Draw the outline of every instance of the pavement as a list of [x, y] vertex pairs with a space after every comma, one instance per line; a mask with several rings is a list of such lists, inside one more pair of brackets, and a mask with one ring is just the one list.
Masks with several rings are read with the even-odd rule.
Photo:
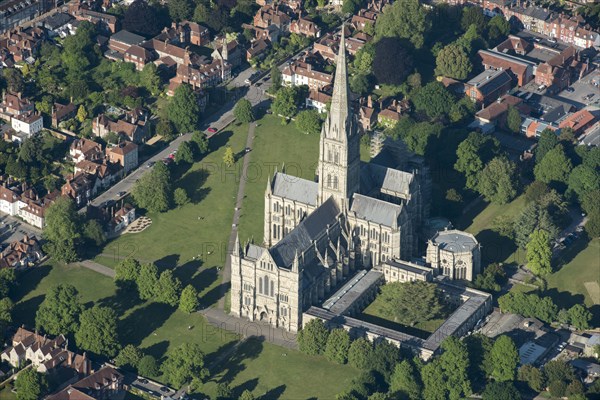
[[69, 264], [69, 266], [78, 266], [86, 268], [111, 278], [115, 278], [115, 270], [112, 269], [101, 264], [95, 262], [91, 260], [82, 260]]
[[30, 225], [15, 217], [6, 214], [0, 213], [0, 245], [6, 245], [22, 239], [24, 235], [32, 236], [35, 235], [39, 240], [41, 237], [42, 231]]

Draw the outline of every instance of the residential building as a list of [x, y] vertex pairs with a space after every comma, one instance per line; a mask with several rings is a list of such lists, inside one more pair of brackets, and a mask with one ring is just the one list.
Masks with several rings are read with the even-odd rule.
[[509, 71], [513, 77], [517, 86], [522, 86], [534, 79], [534, 72], [537, 67], [536, 63], [510, 54], [492, 50], [480, 50], [478, 54], [485, 69], [488, 70], [500, 70]]
[[210, 42], [210, 33], [208, 28], [196, 23], [188, 21], [184, 21], [180, 22], [172, 22], [171, 27], [165, 27], [161, 33], [155, 37], [156, 40], [161, 41], [167, 41], [173, 44], [176, 44], [180, 46], [194, 45], [199, 46], [207, 46]]
[[85, 205], [92, 199], [95, 194], [95, 178], [93, 176], [81, 171], [66, 178], [66, 183], [62, 186], [61, 191], [62, 196], [66, 196], [72, 199], [78, 208]]
[[103, 32], [112, 34], [116, 33], [119, 29], [120, 24], [116, 16], [113, 15], [95, 11], [88, 9], [86, 5], [82, 4], [80, 0], [76, 0], [75, 2], [69, 4], [69, 13], [76, 19], [80, 21], [87, 21], [94, 24]]
[[290, 32], [314, 38], [319, 38], [321, 35], [321, 31], [317, 24], [311, 20], [301, 17], [297, 19], [292, 21], [289, 27]]
[[598, 119], [588, 110], [585, 109], [568, 115], [560, 121], [558, 125], [560, 129], [569, 128], [573, 129], [574, 133], [576, 137], [581, 135], [584, 131], [593, 125]]
[[[43, 127], [43, 118], [40, 114], [31, 113], [13, 116], [11, 120], [11, 126], [17, 133], [22, 133], [25, 135], [20, 137], [19, 141], [25, 138], [28, 138], [37, 134], [42, 131]], [[14, 136], [15, 138], [20, 136]]]
[[40, 47], [43, 41], [47, 39], [46, 31], [39, 27], [32, 27], [24, 29], [22, 27], [18, 27], [4, 34], [0, 40], [0, 47], [7, 49], [15, 62], [22, 62], [33, 63]]
[[139, 35], [130, 32], [126, 30], [121, 30], [118, 32], [113, 34], [110, 38], [108, 43], [108, 47], [111, 51], [122, 55], [132, 46], [139, 45], [145, 41], [145, 38]]
[[309, 94], [305, 101], [306, 107], [316, 109], [320, 113], [326, 112], [328, 105], [331, 101], [332, 86], [326, 86], [318, 90], [309, 90]]
[[102, 159], [103, 155], [102, 146], [100, 143], [90, 140], [90, 139], [81, 138], [75, 140], [71, 145], [69, 150], [69, 154], [74, 163], [78, 163], [85, 160], [90, 161], [97, 161]]
[[137, 45], [132, 45], [124, 52], [123, 57], [123, 61], [133, 63], [138, 71], [142, 71], [146, 64], [150, 63], [154, 58], [152, 52], [148, 49], [144, 47]]
[[121, 231], [131, 224], [136, 218], [136, 212], [135, 208], [128, 204], [125, 204], [115, 212], [110, 222], [110, 228], [113, 233], [116, 233]]
[[213, 64], [217, 61], [222, 61], [226, 63], [231, 65], [231, 68], [235, 68], [241, 65], [242, 59], [244, 56], [243, 50], [236, 39], [227, 42], [223, 36], [222, 38], [216, 38], [214, 42], [214, 49], [210, 56], [213, 58]]
[[135, 143], [142, 143], [147, 139], [148, 131], [148, 122], [147, 117], [140, 118], [139, 116], [131, 115], [126, 119], [119, 119], [117, 122], [113, 121], [104, 114], [100, 114], [92, 121], [92, 131], [94, 135], [101, 137], [105, 137], [108, 133], [113, 132], [124, 137], [128, 140]]
[[275, 25], [283, 32], [289, 31], [291, 19], [287, 14], [282, 11], [280, 11], [277, 5], [265, 5], [260, 8], [255, 15], [253, 19], [253, 25], [260, 28], [266, 28], [271, 25]]
[[16, 27], [45, 13], [56, 7], [57, 2], [46, 0], [11, 0], [9, 1], [5, 1], [0, 4], [0, 32]]
[[21, 93], [15, 93], [3, 93], [3, 97], [2, 102], [0, 105], [0, 117], [10, 122], [11, 118], [14, 116], [18, 116], [34, 112], [34, 104], [28, 98], [23, 98]]
[[12, 268], [27, 267], [36, 263], [41, 260], [44, 256], [40, 243], [35, 236], [31, 236], [25, 235], [21, 240], [12, 242], [4, 249], [0, 253], [0, 268]]
[[359, 107], [358, 122], [363, 132], [363, 133], [371, 131], [375, 124], [377, 120], [377, 113], [372, 100], [372, 96], [370, 95], [365, 98], [361, 98], [359, 103]]
[[283, 84], [293, 86], [307, 85], [310, 90], [318, 90], [332, 83], [333, 79], [333, 74], [314, 70], [312, 64], [300, 61], [293, 61], [286, 66], [282, 71], [282, 80]]
[[58, 103], [54, 103], [51, 114], [51, 123], [53, 128], [58, 128], [59, 124], [62, 122], [76, 117], [78, 111], [77, 106], [71, 102], [65, 105]]
[[134, 143], [127, 141], [121, 142], [115, 146], [107, 147], [106, 152], [106, 157], [109, 162], [118, 164], [122, 166], [125, 174], [129, 173], [131, 170], [135, 169], [138, 165], [138, 146]]
[[507, 71], [499, 70], [485, 70], [485, 71], [473, 78], [465, 85], [466, 91], [466, 95], [470, 97], [474, 102], [486, 106], [508, 92], [514, 86], [513, 79]]
[[264, 57], [266, 53], [266, 50], [270, 48], [270, 44], [269, 40], [260, 38], [251, 42], [249, 47], [246, 50], [246, 59], [247, 61], [260, 59]]
[[430, 282], [433, 276], [433, 272], [431, 268], [407, 261], [397, 260], [388, 260], [381, 265], [381, 269], [385, 277], [386, 282], [404, 282], [421, 281]]
[[560, 133], [560, 129], [557, 124], [552, 122], [548, 122], [538, 119], [531, 117], [524, 120], [521, 126], [521, 133], [530, 138], [537, 138], [540, 136], [541, 132], [547, 129], [554, 131], [557, 135]]
[[84, 378], [68, 386], [59, 392], [46, 398], [46, 400], [85, 400], [92, 399], [107, 400], [115, 400], [123, 398], [125, 394], [125, 390], [123, 382], [124, 376], [115, 369], [109, 366], [103, 366], [99, 371], [95, 372]]
[[522, 99], [518, 97], [510, 95], [504, 95], [497, 101], [492, 103], [475, 114], [475, 118], [484, 124], [490, 124], [495, 127], [504, 128], [506, 123], [506, 117], [510, 107], [516, 107], [521, 115], [530, 115], [530, 108], [525, 104], [524, 104]]

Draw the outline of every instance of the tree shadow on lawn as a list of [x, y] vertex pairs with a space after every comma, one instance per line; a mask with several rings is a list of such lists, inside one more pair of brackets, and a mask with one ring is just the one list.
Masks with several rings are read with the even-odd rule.
[[174, 270], [176, 269], [180, 258], [180, 254], [172, 254], [163, 257], [155, 261], [154, 263], [157, 267], [160, 273], [165, 270], [169, 269]]
[[230, 287], [230, 282], [225, 282], [227, 283], [222, 283], [216, 286], [202, 296], [201, 299], [202, 305], [206, 307], [207, 306], [215, 305], [219, 300], [222, 297], [229, 291]]
[[285, 391], [287, 386], [285, 384], [277, 387], [268, 391], [263, 395], [258, 398], [261, 400], [275, 400], [280, 399], [283, 394]]
[[[218, 274], [217, 267], [213, 267], [200, 269], [200, 263], [196, 261], [192, 261], [179, 268], [178, 271], [183, 269], [184, 271], [182, 274], [177, 276], [185, 285], [191, 284], [200, 294], [218, 280]], [[187, 267], [189, 263], [190, 267]]]
[[123, 315], [126, 311], [135, 307], [143, 302], [139, 297], [137, 290], [134, 285], [121, 285], [117, 283], [116, 293], [114, 295], [98, 300], [97, 305], [108, 307], [115, 311], [117, 315]]
[[586, 233], [581, 233], [582, 236], [573, 242], [571, 246], [564, 250], [560, 252], [556, 258], [553, 261], [554, 267], [553, 265], [554, 273], [558, 271], [564, 266], [571, 262], [580, 253], [588, 247], [590, 240]]
[[[223, 370], [219, 369], [219, 365], [227, 362], [228, 358], [226, 357], [219, 360], [219, 358], [226, 354], [239, 343], [237, 340], [233, 340], [222, 345], [215, 351], [205, 356], [205, 365], [210, 371], [211, 375], [215, 375]], [[209, 332], [208, 328], [206, 332]]]
[[18, 326], [24, 325], [30, 327], [35, 327], [35, 319], [36, 313], [39, 308], [45, 297], [44, 295], [38, 295], [27, 300], [15, 304], [14, 308], [12, 312], [13, 320], [13, 325]]
[[131, 314], [118, 322], [118, 328], [119, 336], [123, 341], [138, 346], [148, 336], [152, 334], [165, 323], [175, 310], [175, 308], [165, 304], [153, 302], [135, 311]]
[[52, 266], [46, 264], [44, 265], [29, 269], [18, 274], [18, 278], [15, 286], [11, 290], [11, 298], [15, 303], [21, 300], [31, 292], [36, 289], [40, 282], [50, 273]]
[[562, 291], [562, 292], [555, 288], [551, 288], [543, 292], [543, 296], [550, 296], [560, 310], [562, 308], [568, 309], [577, 304], [584, 305], [585, 296], [582, 294], [573, 294], [566, 291]]
[[219, 380], [221, 382], [232, 382], [239, 373], [246, 369], [244, 361], [252, 360], [257, 358], [263, 350], [263, 345], [264, 339], [260, 337], [252, 337], [238, 347], [235, 352], [219, 362], [220, 369], [218, 368], [214, 371], [214, 375], [223, 374]]
[[477, 200], [476, 204], [470, 208], [467, 212], [463, 213], [462, 215], [455, 219], [455, 223], [456, 229], [464, 230], [473, 224], [475, 218], [490, 204], [482, 199], [481, 200]]
[[233, 398], [239, 398], [244, 391], [247, 390], [251, 392], [257, 387], [258, 383], [258, 378], [254, 378], [254, 379], [249, 380], [240, 385], [236, 387], [232, 390], [233, 394]]
[[475, 236], [482, 247], [482, 258], [483, 264], [497, 263], [506, 261], [509, 256], [517, 250], [516, 244], [510, 239], [490, 229], [484, 229]]
[[177, 186], [185, 189], [192, 203], [196, 204], [202, 201], [207, 196], [211, 189], [202, 187], [206, 182], [210, 174], [209, 168], [208, 164], [199, 169], [190, 172], [180, 178], [177, 182]]
[[222, 147], [226, 145], [233, 134], [233, 131], [229, 130], [219, 132], [219, 133], [213, 136], [209, 140], [209, 152], [213, 152], [218, 150]]
[[166, 340], [163, 340], [145, 348], [141, 349], [145, 354], [153, 356], [159, 363], [162, 360], [166, 353], [170, 344], [170, 342]]

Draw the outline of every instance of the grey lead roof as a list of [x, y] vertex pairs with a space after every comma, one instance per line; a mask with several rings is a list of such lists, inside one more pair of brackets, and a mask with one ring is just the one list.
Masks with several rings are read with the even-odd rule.
[[355, 193], [353, 196], [351, 211], [355, 213], [359, 218], [386, 226], [392, 227], [397, 221], [396, 221], [402, 210], [402, 206]]
[[471, 251], [477, 244], [477, 242], [473, 235], [468, 233], [456, 230], [450, 230], [446, 231], [441, 231], [431, 239], [436, 244], [442, 249], [455, 252]]
[[[361, 186], [366, 187], [375, 185], [382, 193], [393, 194], [395, 195], [400, 194], [404, 197], [408, 197], [410, 194], [410, 184], [413, 178], [413, 174], [408, 172], [385, 167], [374, 163], [362, 164], [361, 173]], [[362, 186], [364, 182], [366, 186]]]
[[273, 180], [273, 195], [305, 204], [316, 206], [318, 193], [318, 184], [315, 182], [282, 173], [276, 173], [276, 174]]
[[420, 275], [426, 276], [431, 273], [431, 269], [414, 264], [406, 261], [398, 260], [389, 260], [384, 263], [391, 266], [414, 273]]
[[302, 253], [312, 245], [313, 240], [317, 239], [319, 235], [325, 231], [328, 225], [332, 225], [336, 223], [340, 210], [332, 196], [305, 219], [298, 225], [286, 236], [269, 250], [272, 257], [277, 266], [287, 268], [291, 267], [296, 253]]
[[263, 247], [250, 243], [247, 247], [246, 254], [246, 258], [255, 259], [255, 260], [259, 258], [261, 256], [265, 249]]
[[120, 42], [130, 45], [138, 45], [143, 42], [145, 38], [139, 35], [133, 33], [126, 30], [121, 30], [111, 36], [111, 39]]

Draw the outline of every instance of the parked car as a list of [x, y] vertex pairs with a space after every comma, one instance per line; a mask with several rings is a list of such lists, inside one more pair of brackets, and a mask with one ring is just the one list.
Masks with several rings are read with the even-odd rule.
[[207, 130], [207, 132], [212, 133], [216, 133], [217, 131], [217, 129], [213, 127], [209, 127]]
[[172, 158], [166, 158], [162, 160], [163, 163], [168, 166], [170, 164], [174, 161], [173, 160]]
[[128, 193], [124, 191], [119, 191], [117, 195], [119, 196], [117, 197], [122, 197], [126, 195]]
[[572, 93], [574, 92], [574, 88], [570, 87], [568, 87], [565, 89], [568, 93]]
[[155, 164], [155, 162], [153, 161], [151, 161], [147, 163], [147, 167], [150, 168], [154, 166]]

